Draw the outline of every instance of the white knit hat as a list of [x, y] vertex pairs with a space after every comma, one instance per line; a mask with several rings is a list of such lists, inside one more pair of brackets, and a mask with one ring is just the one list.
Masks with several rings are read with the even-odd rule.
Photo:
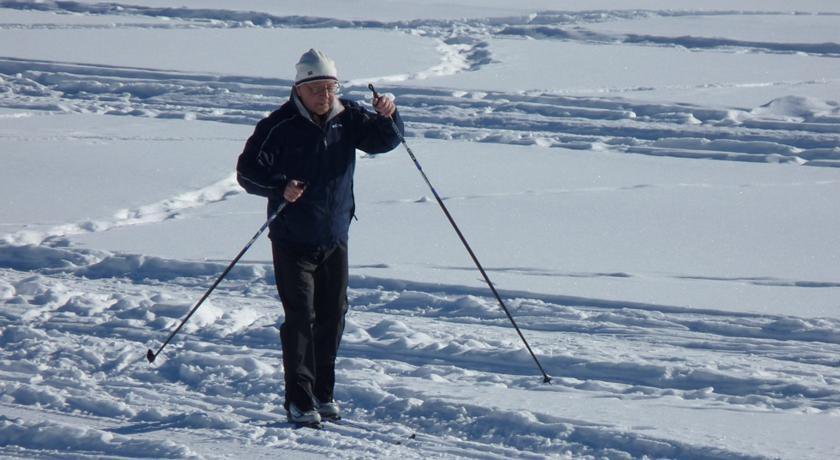
[[299, 61], [296, 65], [296, 70], [295, 85], [322, 80], [332, 80], [337, 81], [337, 70], [334, 61], [327, 56], [323, 52], [313, 49], [311, 49], [302, 55]]

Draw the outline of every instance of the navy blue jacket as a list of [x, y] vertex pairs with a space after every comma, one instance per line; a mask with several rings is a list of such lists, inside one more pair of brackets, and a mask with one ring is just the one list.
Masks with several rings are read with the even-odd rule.
[[[323, 127], [318, 125], [310, 116], [294, 93], [289, 101], [258, 123], [253, 134], [248, 140], [237, 164], [237, 181], [247, 192], [268, 197], [268, 215], [272, 214], [282, 201], [283, 190], [290, 180], [303, 180], [307, 188], [297, 201], [288, 205], [270, 227], [269, 237], [274, 241], [307, 247], [330, 247], [340, 243], [347, 243], [350, 222], [354, 214], [353, 177], [357, 149], [372, 154], [388, 152], [400, 144], [400, 138], [394, 131], [390, 120], [362, 107], [354, 101], [337, 98]], [[394, 119], [402, 135], [404, 130], [401, 118], [395, 112]]]

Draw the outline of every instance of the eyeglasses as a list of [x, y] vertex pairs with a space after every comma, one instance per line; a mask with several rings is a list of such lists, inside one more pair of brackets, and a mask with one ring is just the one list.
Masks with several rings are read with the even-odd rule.
[[314, 83], [312, 84], [303, 84], [299, 86], [303, 87], [310, 94], [314, 96], [320, 96], [326, 94], [337, 95], [342, 87], [339, 83], [335, 83], [321, 84]]

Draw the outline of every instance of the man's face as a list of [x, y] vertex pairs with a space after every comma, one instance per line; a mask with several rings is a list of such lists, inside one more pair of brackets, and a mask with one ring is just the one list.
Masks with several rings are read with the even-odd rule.
[[338, 89], [338, 83], [334, 81], [319, 81], [315, 82], [302, 84], [297, 86], [297, 94], [306, 108], [311, 112], [317, 115], [322, 116], [326, 114], [331, 110], [333, 98]]

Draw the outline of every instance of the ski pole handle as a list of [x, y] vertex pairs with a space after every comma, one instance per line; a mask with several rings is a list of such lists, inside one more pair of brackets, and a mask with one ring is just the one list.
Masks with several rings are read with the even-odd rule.
[[[368, 83], [368, 88], [372, 91], [373, 95], [373, 103], [375, 109], [376, 101], [377, 101], [383, 97], [377, 92], [372, 83]], [[390, 118], [393, 122], [393, 114], [389, 116], [386, 118]], [[395, 128], [396, 130], [396, 126], [395, 124]], [[397, 132], [399, 132], [398, 129]]]

